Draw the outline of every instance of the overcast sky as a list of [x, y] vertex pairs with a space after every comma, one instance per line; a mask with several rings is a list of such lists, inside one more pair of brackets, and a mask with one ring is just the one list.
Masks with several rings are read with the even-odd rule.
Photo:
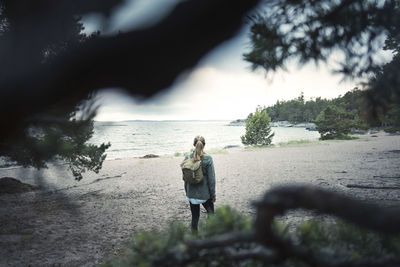
[[[246, 118], [249, 113], [254, 111], [257, 105], [266, 106], [272, 105], [278, 100], [288, 100], [299, 96], [302, 91], [306, 99], [318, 97], [331, 98], [341, 95], [355, 87], [355, 82], [341, 82], [342, 76], [333, 76], [325, 65], [317, 67], [312, 64], [297, 68], [295, 64], [289, 67], [289, 72], [278, 72], [267, 77], [263, 71], [250, 72], [250, 64], [242, 60], [242, 56], [249, 48], [248, 32], [245, 27], [238, 36], [232, 40], [222, 44], [203, 58], [196, 68], [187, 73], [182, 77], [168, 90], [146, 101], [141, 101], [127, 96], [121, 92], [110, 89], [101, 91], [99, 97], [102, 104], [96, 119], [104, 121], [139, 120], [232, 120], [240, 118]], [[152, 24], [157, 22], [154, 18], [160, 19], [171, 10], [176, 0], [138, 0], [129, 2], [114, 13], [109, 31], [115, 31], [148, 26], [148, 17], [152, 17]], [[92, 31], [99, 22], [96, 15], [85, 19], [85, 25], [88, 31]]]

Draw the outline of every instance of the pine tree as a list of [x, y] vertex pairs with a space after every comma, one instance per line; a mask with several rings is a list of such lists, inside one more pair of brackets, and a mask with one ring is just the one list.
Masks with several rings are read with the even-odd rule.
[[244, 136], [241, 136], [241, 140], [244, 145], [268, 145], [271, 143], [274, 133], [271, 133], [271, 128], [270, 124], [271, 120], [268, 114], [266, 109], [262, 109], [259, 105], [254, 114], [250, 114], [246, 122], [246, 132]]
[[345, 138], [350, 133], [351, 129], [355, 124], [355, 121], [351, 118], [351, 114], [347, 113], [344, 109], [334, 105], [330, 105], [321, 112], [317, 117], [315, 121], [316, 125], [316, 129], [318, 130], [321, 135], [321, 140], [334, 139]]

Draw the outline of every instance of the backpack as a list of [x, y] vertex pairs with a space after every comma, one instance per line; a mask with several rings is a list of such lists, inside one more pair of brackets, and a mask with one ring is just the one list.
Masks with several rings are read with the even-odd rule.
[[201, 161], [192, 162], [194, 161], [190, 157], [186, 159], [180, 164], [182, 170], [183, 176], [183, 180], [191, 184], [196, 184], [200, 183], [203, 179], [203, 174], [202, 170]]

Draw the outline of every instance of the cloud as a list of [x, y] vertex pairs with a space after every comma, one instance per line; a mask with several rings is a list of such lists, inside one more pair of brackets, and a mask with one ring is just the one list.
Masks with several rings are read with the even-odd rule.
[[344, 93], [352, 88], [352, 83], [340, 84], [340, 77], [333, 77], [325, 67], [316, 68], [310, 64], [301, 69], [291, 69], [289, 73], [279, 72], [275, 74], [272, 80], [268, 80], [263, 73], [251, 72], [247, 70], [235, 71], [219, 69], [210, 66], [206, 66], [196, 69], [183, 80], [176, 83], [171, 90], [162, 93], [149, 100], [143, 102], [133, 98], [127, 97], [119, 92], [105, 91], [101, 95], [105, 105], [100, 110], [97, 120], [124, 120], [133, 119], [156, 120], [171, 120], [175, 119], [182, 120], [231, 120], [239, 118], [245, 118], [249, 113], [254, 111], [257, 105], [266, 106], [272, 105], [278, 100], [288, 100], [299, 96], [302, 91], [306, 98], [317, 97], [332, 98]]
[[[122, 91], [105, 90], [100, 93], [100, 99], [103, 104], [98, 113], [96, 120], [167, 120], [230, 120], [247, 117], [249, 113], [254, 111], [257, 105], [266, 106], [272, 105], [278, 100], [288, 100], [298, 97], [302, 91], [306, 99], [313, 97], [333, 98], [355, 87], [353, 82], [340, 83], [341, 76], [336, 77], [331, 74], [326, 66], [322, 64], [318, 67], [309, 64], [300, 69], [296, 68], [294, 61], [289, 65], [289, 72], [279, 71], [272, 76], [273, 79], [267, 78], [263, 72], [251, 72], [249, 68], [250, 64], [242, 60], [242, 54], [249, 49], [249, 29], [247, 24], [237, 36], [225, 42], [203, 57], [196, 68], [189, 72], [180, 76], [172, 87], [145, 101], [125, 95]], [[156, 14], [161, 2], [165, 4], [164, 11], [176, 4], [178, 0], [158, 1], [151, 4], [146, 0], [130, 1], [116, 13], [114, 24], [115, 28], [139, 26], [149, 14]], [[138, 10], [147, 16], [137, 15]]]

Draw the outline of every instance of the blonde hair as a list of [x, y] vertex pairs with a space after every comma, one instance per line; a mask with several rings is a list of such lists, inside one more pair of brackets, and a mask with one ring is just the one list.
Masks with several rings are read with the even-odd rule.
[[204, 157], [204, 151], [205, 141], [204, 137], [200, 136], [196, 136], [194, 139], [193, 145], [195, 146], [194, 154], [193, 156], [193, 160], [194, 162], [202, 160]]

